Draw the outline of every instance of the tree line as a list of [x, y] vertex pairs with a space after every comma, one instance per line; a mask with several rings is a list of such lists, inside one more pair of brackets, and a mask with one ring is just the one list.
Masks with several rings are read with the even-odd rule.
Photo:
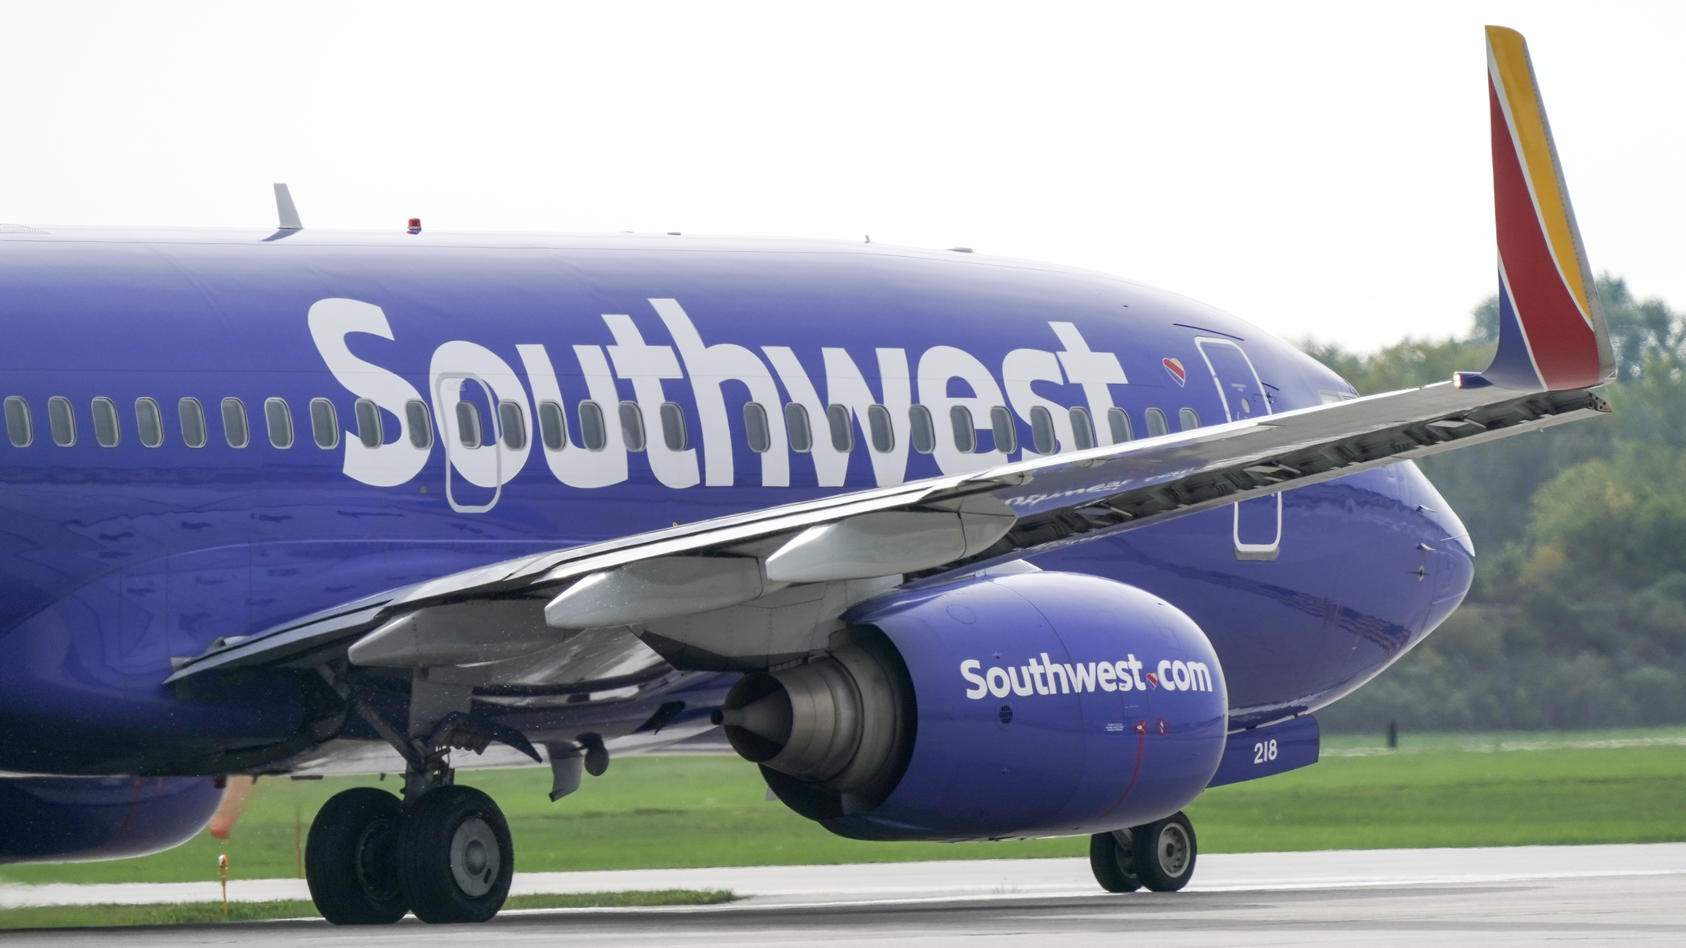
[[[1624, 281], [1606, 274], [1596, 280], [1617, 363], [1617, 379], [1604, 390], [1612, 415], [1426, 458], [1418, 463], [1469, 528], [1477, 553], [1474, 584], [1465, 603], [1426, 641], [1357, 693], [1318, 714], [1329, 730], [1379, 730], [1394, 722], [1407, 729], [1587, 728], [1686, 722], [1686, 324], [1661, 299], [1635, 300]], [[1498, 307], [1494, 296], [1475, 309], [1470, 330], [1463, 338], [1409, 340], [1365, 356], [1311, 341], [1303, 347], [1367, 394], [1410, 387], [1488, 364], [1497, 341]]]

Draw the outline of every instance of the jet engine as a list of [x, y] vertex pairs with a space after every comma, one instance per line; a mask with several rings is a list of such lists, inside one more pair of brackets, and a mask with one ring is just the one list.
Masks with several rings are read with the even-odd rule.
[[748, 675], [731, 691], [716, 718], [737, 753], [759, 764], [771, 789], [786, 805], [843, 836], [864, 839], [971, 839], [1086, 834], [1148, 823], [1177, 811], [1207, 787], [1225, 746], [1227, 695], [1218, 659], [1203, 631], [1178, 608], [1135, 587], [1091, 576], [1040, 572], [972, 578], [936, 588], [894, 593], [851, 608], [828, 653], [799, 664]]
[[116, 859], [161, 851], [187, 841], [209, 822], [224, 793], [211, 778], [72, 778], [25, 778], [0, 780], [0, 863]]

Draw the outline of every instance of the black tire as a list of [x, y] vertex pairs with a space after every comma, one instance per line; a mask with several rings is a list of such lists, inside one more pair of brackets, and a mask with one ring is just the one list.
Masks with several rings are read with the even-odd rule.
[[1132, 829], [1134, 875], [1150, 891], [1162, 892], [1177, 891], [1184, 887], [1192, 876], [1197, 855], [1197, 841], [1190, 822], [1181, 811], [1167, 818]]
[[405, 915], [409, 908], [397, 870], [397, 851], [403, 805], [395, 795], [375, 788], [363, 787], [344, 791], [330, 798], [315, 817], [308, 835], [305, 857], [307, 882], [314, 904], [327, 921], [341, 925], [393, 924]]
[[1102, 888], [1109, 892], [1120, 893], [1132, 892], [1140, 888], [1141, 884], [1134, 874], [1132, 864], [1132, 847], [1125, 847], [1113, 832], [1093, 834], [1090, 840], [1089, 853], [1090, 865], [1095, 878]]
[[452, 785], [433, 788], [413, 803], [405, 814], [398, 845], [398, 874], [415, 916], [429, 923], [481, 922], [496, 916], [507, 896], [513, 872], [513, 851], [507, 822], [496, 804], [485, 794], [473, 788]]

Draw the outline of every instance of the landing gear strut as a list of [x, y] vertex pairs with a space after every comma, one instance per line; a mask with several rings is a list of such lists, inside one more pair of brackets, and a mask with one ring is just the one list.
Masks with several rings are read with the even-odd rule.
[[1195, 833], [1188, 818], [1181, 811], [1161, 820], [1128, 829], [1092, 835], [1090, 842], [1091, 868], [1098, 883], [1109, 892], [1130, 892], [1142, 887], [1159, 892], [1177, 891], [1184, 887], [1192, 876], [1198, 851]]
[[454, 785], [448, 754], [452, 748], [480, 751], [492, 740], [503, 740], [539, 760], [531, 745], [517, 732], [459, 707], [468, 705], [466, 694], [440, 697], [441, 689], [413, 683], [410, 733], [399, 733], [336, 676], [324, 670], [324, 676], [358, 713], [406, 758], [404, 799], [375, 788], [352, 788], [329, 799], [312, 823], [306, 853], [307, 881], [316, 907], [334, 924], [390, 924], [410, 912], [428, 923], [479, 922], [495, 916], [506, 900], [513, 873], [513, 849], [507, 821], [495, 803], [480, 790]]

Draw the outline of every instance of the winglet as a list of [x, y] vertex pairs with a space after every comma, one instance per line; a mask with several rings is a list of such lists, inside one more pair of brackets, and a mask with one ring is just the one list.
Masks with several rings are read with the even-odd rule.
[[1499, 279], [1500, 337], [1496, 358], [1479, 380], [1466, 375], [1458, 379], [1465, 388], [1487, 383], [1518, 390], [1567, 390], [1591, 387], [1611, 380], [1615, 373], [1613, 353], [1523, 37], [1512, 29], [1486, 27]]
[[302, 224], [287, 184], [283, 183], [274, 183], [274, 190], [279, 221], [278, 229], [282, 231], [294, 231], [302, 229]]

